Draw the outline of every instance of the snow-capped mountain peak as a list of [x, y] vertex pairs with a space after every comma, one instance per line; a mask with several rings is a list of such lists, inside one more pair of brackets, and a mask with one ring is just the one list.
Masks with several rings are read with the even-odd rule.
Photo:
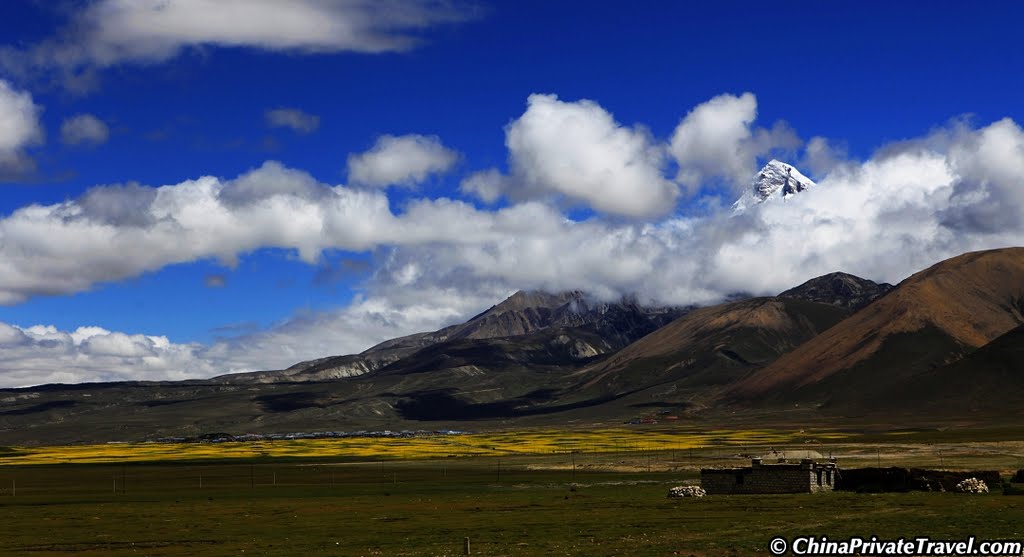
[[734, 212], [741, 212], [755, 205], [773, 199], [784, 199], [801, 192], [816, 185], [816, 183], [809, 179], [793, 166], [774, 159], [769, 162], [755, 175], [750, 189], [741, 196], [733, 205]]

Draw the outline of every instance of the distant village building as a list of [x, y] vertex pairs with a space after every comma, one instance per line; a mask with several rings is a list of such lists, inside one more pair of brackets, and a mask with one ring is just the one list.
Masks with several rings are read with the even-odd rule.
[[769, 457], [756, 457], [752, 459], [750, 467], [734, 468], [709, 468], [701, 470], [701, 485], [707, 494], [771, 494], [828, 492], [833, 490], [838, 477], [838, 467], [835, 458], [826, 459], [815, 451], [793, 451], [788, 455], [781, 453], [774, 453]]

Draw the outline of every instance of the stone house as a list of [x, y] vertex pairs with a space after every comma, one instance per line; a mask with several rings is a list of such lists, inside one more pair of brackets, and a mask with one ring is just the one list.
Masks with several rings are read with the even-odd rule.
[[816, 459], [811, 455], [802, 455], [797, 459], [780, 457], [773, 463], [764, 462], [764, 458], [756, 457], [752, 459], [750, 467], [734, 468], [710, 468], [701, 470], [701, 485], [707, 494], [762, 494], [815, 493], [832, 491], [838, 478], [838, 468], [835, 458], [823, 459], [819, 454]]

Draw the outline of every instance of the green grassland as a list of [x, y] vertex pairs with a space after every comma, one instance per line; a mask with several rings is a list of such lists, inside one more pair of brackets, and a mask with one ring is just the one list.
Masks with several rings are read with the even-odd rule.
[[[641, 443], [626, 451], [518, 454], [437, 458], [363, 459], [268, 457], [115, 463], [17, 464], [8, 459], [0, 468], [0, 555], [234, 555], [463, 555], [463, 538], [470, 537], [473, 555], [691, 555], [702, 556], [767, 555], [767, 543], [773, 536], [824, 535], [832, 539], [855, 535], [891, 538], [926, 535], [936, 539], [968, 537], [1024, 540], [1024, 497], [1003, 496], [998, 488], [988, 495], [934, 493], [711, 496], [701, 499], [667, 499], [670, 486], [696, 482], [701, 466], [744, 464], [747, 454], [760, 454], [769, 447], [738, 442], [695, 448], [646, 450]], [[920, 465], [1001, 470], [1005, 474], [1024, 465], [1019, 438], [1013, 431], [964, 437], [960, 432], [911, 431], [836, 439], [820, 447], [835, 452], [849, 465]]]

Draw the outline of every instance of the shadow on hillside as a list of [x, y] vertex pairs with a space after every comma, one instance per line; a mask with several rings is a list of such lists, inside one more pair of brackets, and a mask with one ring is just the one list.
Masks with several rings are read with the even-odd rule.
[[599, 405], [612, 400], [616, 397], [604, 397], [569, 403], [548, 406], [543, 404], [555, 399], [559, 393], [551, 389], [541, 389], [514, 399], [483, 403], [468, 402], [455, 397], [457, 391], [452, 388], [415, 393], [396, 404], [397, 409], [404, 419], [423, 421], [510, 418], [549, 414]]

